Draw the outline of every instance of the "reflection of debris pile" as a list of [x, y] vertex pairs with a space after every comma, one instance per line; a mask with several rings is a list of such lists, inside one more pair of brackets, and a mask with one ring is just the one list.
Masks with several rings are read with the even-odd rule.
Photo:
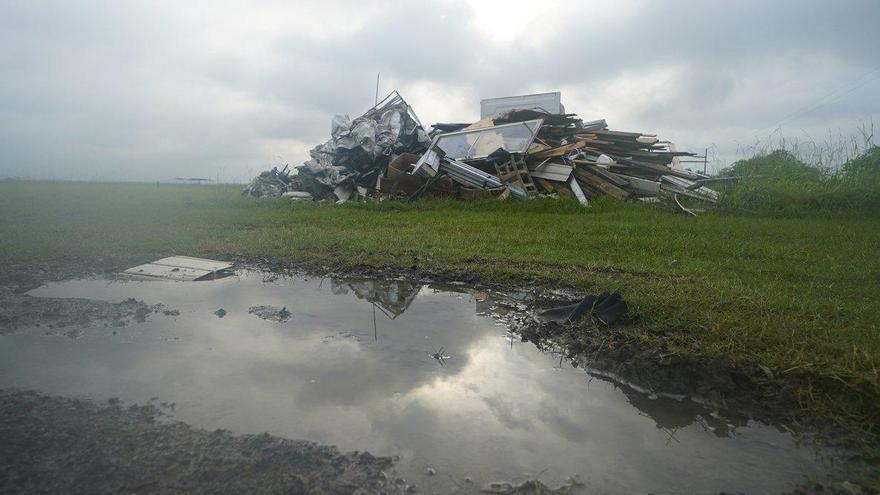
[[[651, 134], [610, 130], [604, 120], [585, 121], [564, 110], [558, 93], [500, 98], [482, 101], [482, 120], [469, 124], [439, 123], [434, 125], [429, 139], [411, 108], [395, 91], [361, 117], [351, 120], [346, 116], [334, 116], [331, 127], [331, 139], [310, 151], [311, 159], [298, 168], [295, 177], [265, 171], [257, 180], [277, 196], [275, 188], [309, 193], [314, 199], [331, 199], [341, 202], [359, 198], [386, 199], [405, 198], [412, 199], [425, 195], [473, 199], [485, 197], [528, 199], [540, 196], [573, 197], [585, 204], [592, 199], [604, 196], [617, 199], [673, 197], [680, 206], [679, 196], [714, 202], [719, 193], [702, 185], [703, 176], [682, 168], [680, 157], [696, 155], [677, 151], [674, 145]], [[243, 193], [251, 194], [252, 184]]]
[[371, 280], [349, 281], [338, 281], [333, 279], [331, 289], [334, 294], [346, 294], [351, 290], [357, 298], [373, 303], [389, 317], [393, 319], [402, 314], [408, 309], [421, 289], [421, 285], [400, 281], [385, 281]]

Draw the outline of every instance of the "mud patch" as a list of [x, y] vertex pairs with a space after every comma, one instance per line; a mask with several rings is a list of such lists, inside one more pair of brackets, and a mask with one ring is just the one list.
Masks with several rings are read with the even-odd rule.
[[0, 335], [11, 333], [19, 329], [39, 327], [43, 329], [49, 334], [61, 334], [71, 337], [78, 337], [80, 329], [91, 326], [122, 327], [132, 323], [143, 323], [152, 313], [162, 313], [166, 315], [180, 314], [160, 304], [148, 305], [143, 302], [130, 298], [118, 303], [75, 298], [44, 298], [14, 293], [10, 288], [0, 287]]
[[752, 370], [733, 366], [721, 359], [714, 360], [648, 350], [634, 342], [626, 326], [611, 327], [596, 325], [586, 322], [575, 324], [543, 324], [521, 316], [511, 325], [524, 342], [530, 342], [543, 349], [562, 353], [565, 359], [598, 375], [613, 376], [618, 380], [624, 380], [634, 387], [650, 394], [658, 391], [684, 398], [696, 398], [703, 403], [709, 403], [724, 410], [771, 422], [787, 422], [793, 419], [787, 406], [793, 400], [783, 382], [778, 381], [756, 369]]
[[140, 493], [144, 492], [185, 493], [389, 493], [399, 486], [386, 479], [383, 470], [391, 467], [393, 460], [365, 453], [341, 453], [334, 448], [305, 441], [293, 441], [268, 435], [236, 435], [220, 430], [211, 432], [193, 428], [183, 423], [161, 421], [162, 411], [153, 405], [123, 407], [117, 399], [103, 404], [80, 400], [52, 397], [32, 392], [0, 389], [0, 489], [1, 493]]

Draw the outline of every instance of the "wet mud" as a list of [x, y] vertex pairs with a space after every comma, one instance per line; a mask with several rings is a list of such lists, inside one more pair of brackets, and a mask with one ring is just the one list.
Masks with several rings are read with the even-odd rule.
[[131, 298], [120, 302], [110, 302], [76, 298], [40, 298], [16, 293], [8, 288], [0, 287], [0, 335], [7, 334], [22, 328], [40, 328], [47, 334], [78, 337], [83, 327], [98, 326], [113, 328], [123, 327], [132, 323], [142, 323], [153, 314], [161, 314], [167, 316], [173, 316], [178, 312], [162, 304], [149, 305]]
[[26, 391], [0, 390], [0, 489], [0, 493], [389, 493], [405, 491], [382, 473], [392, 465], [392, 459], [361, 453], [341, 453], [335, 449], [310, 442], [288, 440], [266, 435], [236, 435], [220, 430], [210, 432], [194, 428], [180, 422], [164, 421], [162, 409], [151, 404], [126, 406], [115, 400], [103, 403], [54, 397]]

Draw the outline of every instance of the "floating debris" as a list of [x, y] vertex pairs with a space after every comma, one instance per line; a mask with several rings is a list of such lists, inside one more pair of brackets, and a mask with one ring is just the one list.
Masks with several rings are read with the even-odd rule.
[[250, 307], [248, 313], [256, 316], [262, 319], [269, 321], [281, 322], [282, 323], [288, 321], [292, 315], [285, 307], [279, 308], [272, 306], [261, 305], [259, 306]]
[[149, 263], [133, 267], [117, 274], [117, 278], [129, 280], [158, 280], [195, 281], [212, 280], [232, 275], [231, 269], [234, 263], [184, 256], [174, 256], [165, 258]]
[[569, 478], [566, 483], [559, 487], [554, 489], [549, 487], [537, 479], [527, 480], [518, 484], [504, 481], [487, 483], [481, 488], [481, 492], [488, 493], [510, 495], [543, 494], [566, 494], [571, 493], [577, 487], [584, 486], [581, 482], [575, 478]]
[[432, 358], [436, 360], [441, 366], [445, 366], [445, 361], [452, 358], [444, 353], [445, 348], [440, 346], [440, 349], [432, 354], [430, 352], [429, 354]]

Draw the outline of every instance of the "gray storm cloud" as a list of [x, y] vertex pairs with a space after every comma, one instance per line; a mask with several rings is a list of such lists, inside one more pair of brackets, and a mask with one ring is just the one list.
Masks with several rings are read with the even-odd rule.
[[610, 11], [605, 2], [560, 3], [530, 17], [530, 5], [486, 0], [387, 2], [287, 2], [241, 3], [141, 1], [109, 2], [79, 0], [60, 2], [7, 0], [0, 3], [0, 177], [124, 180], [163, 180], [182, 175], [244, 180], [252, 172], [272, 163], [301, 163], [310, 147], [326, 138], [333, 113], [359, 114], [372, 104], [376, 72], [382, 72], [382, 90], [400, 89], [424, 122], [476, 119], [479, 98], [545, 90], [562, 90], [567, 108], [587, 118], [607, 118], [614, 128], [658, 132], [687, 150], [715, 146], [722, 161], [735, 159], [738, 147], [774, 133], [821, 141], [829, 132], [848, 134], [880, 113], [880, 35], [880, 4], [875, 1], [705, 1], [625, 2]]

